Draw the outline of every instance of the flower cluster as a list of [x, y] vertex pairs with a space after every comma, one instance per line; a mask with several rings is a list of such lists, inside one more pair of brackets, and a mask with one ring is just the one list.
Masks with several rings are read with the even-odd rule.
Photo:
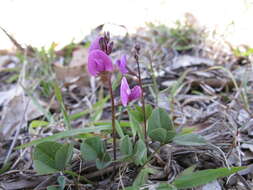
[[91, 75], [96, 76], [108, 72], [112, 72], [113, 70], [113, 66], [111, 58], [107, 55], [107, 48], [104, 49], [104, 44], [108, 41], [103, 37], [98, 37], [91, 45], [89, 49], [88, 64], [88, 70]]
[[[106, 74], [111, 75], [114, 69], [112, 61], [109, 55], [112, 51], [112, 48], [113, 44], [110, 40], [108, 35], [103, 36], [105, 37], [98, 37], [91, 45], [89, 49], [88, 64], [88, 72], [93, 76], [101, 76]], [[127, 105], [130, 101], [135, 100], [141, 97], [141, 93], [142, 91], [140, 86], [134, 86], [131, 90], [130, 88], [126, 78], [124, 75], [128, 73], [127, 64], [127, 59], [125, 54], [121, 58], [116, 61], [116, 65], [117, 65], [120, 72], [122, 73], [123, 77], [122, 77], [120, 90], [121, 102], [123, 106], [127, 106]]]
[[112, 72], [113, 70], [112, 60], [111, 60], [109, 56], [107, 55], [102, 51], [98, 49], [95, 49], [89, 53], [88, 62], [88, 70], [91, 75], [96, 76], [102, 74], [100, 73], [108, 72]]

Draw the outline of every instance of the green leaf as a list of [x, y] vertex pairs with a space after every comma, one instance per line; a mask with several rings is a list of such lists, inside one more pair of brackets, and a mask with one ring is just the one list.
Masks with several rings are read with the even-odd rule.
[[105, 149], [101, 139], [99, 137], [95, 136], [96, 137], [91, 137], [86, 139], [81, 145], [81, 153], [84, 159], [88, 161], [91, 161], [96, 159], [97, 158], [101, 158], [103, 155], [105, 151]]
[[152, 130], [149, 135], [153, 141], [158, 141], [162, 144], [168, 143], [174, 138], [176, 134], [175, 130], [166, 131], [164, 128], [159, 128]]
[[177, 177], [173, 183], [173, 185], [174, 185], [179, 189], [183, 189], [195, 187], [206, 184], [210, 182], [219, 178], [225, 177], [230, 175], [241, 170], [245, 169], [245, 167], [234, 167], [229, 169], [227, 168], [210, 169], [199, 171], [186, 175], [184, 175], [178, 178]]
[[98, 169], [100, 169], [104, 168], [110, 164], [110, 161], [111, 159], [108, 153], [106, 152], [104, 143], [103, 142], [100, 138], [100, 137], [95, 136], [97, 137], [91, 137], [85, 140], [86, 141], [81, 144], [81, 154], [84, 159], [88, 161], [96, 160], [96, 165]]
[[166, 143], [171, 142], [173, 139], [177, 134], [175, 130], [171, 130], [167, 131], [167, 139]]
[[34, 128], [47, 126], [49, 123], [49, 122], [41, 120], [34, 120], [30, 123], [29, 128]]
[[131, 112], [131, 115], [139, 122], [143, 122], [143, 113], [142, 113], [135, 109], [129, 109], [129, 112]]
[[176, 134], [175, 130], [173, 129], [173, 125], [171, 120], [168, 114], [165, 110], [161, 108], [158, 108], [154, 110], [148, 121], [148, 132], [149, 138], [150, 136], [153, 141], [158, 141], [163, 144], [166, 143], [170, 142], [174, 137]]
[[154, 173], [154, 171], [150, 168], [143, 168], [139, 173], [135, 180], [133, 184], [133, 187], [139, 187], [147, 183], [149, 173]]
[[196, 167], [196, 165], [192, 165], [194, 166], [189, 167], [182, 172], [178, 175], [178, 178], [185, 175], [189, 175], [193, 173]]
[[[135, 108], [136, 109], [129, 109], [129, 110], [134, 117], [139, 123], [144, 122], [144, 115], [143, 110], [141, 106], [136, 105]], [[145, 106], [145, 110], [146, 120], [148, 120], [148, 118], [149, 118], [151, 114], [153, 109], [151, 105], [147, 104]]]
[[116, 120], [115, 123], [115, 127], [117, 132], [121, 139], [122, 138], [124, 137], [124, 134], [119, 122]]
[[156, 190], [176, 190], [178, 189], [174, 186], [170, 184], [164, 183], [160, 183], [158, 187], [157, 186]]
[[63, 176], [59, 176], [57, 179], [57, 181], [60, 186], [60, 190], [64, 190], [66, 183], [65, 177]]
[[161, 128], [168, 130], [172, 130], [173, 129], [173, 125], [171, 120], [168, 114], [164, 109], [160, 108], [156, 108], [152, 113], [148, 121], [148, 134], [150, 134], [154, 129]]
[[108, 166], [111, 162], [110, 163], [111, 159], [110, 155], [106, 152], [101, 156], [101, 157], [96, 160], [96, 166], [98, 169], [102, 169]]
[[145, 167], [144, 169], [142, 169], [135, 180], [133, 184], [134, 187], [139, 187], [147, 183], [148, 176], [149, 174], [147, 170], [146, 169]]
[[40, 174], [47, 174], [57, 172], [59, 169], [56, 167], [55, 162], [55, 157], [56, 153], [63, 145], [60, 144], [56, 142], [45, 142], [36, 146], [34, 151], [33, 154], [33, 158], [36, 171]]
[[[152, 113], [153, 109], [153, 107], [149, 104], [145, 104], [145, 111], [146, 119], [147, 121]], [[137, 106], [136, 106], [136, 108], [139, 112], [139, 114], [140, 112], [144, 121], [143, 113], [142, 108], [143, 107]]]
[[73, 153], [73, 146], [70, 144], [65, 144], [56, 152], [55, 159], [55, 164], [56, 168], [60, 169], [58, 170], [63, 170], [69, 162], [71, 160]]
[[173, 138], [173, 142], [180, 145], [197, 146], [206, 145], [207, 143], [205, 139], [201, 136], [197, 134], [187, 134], [183, 135], [180, 135], [176, 136]]
[[84, 160], [89, 161], [96, 160], [98, 156], [97, 153], [93, 147], [92, 147], [88, 144], [83, 142], [81, 145], [80, 149], [82, 157]]
[[133, 144], [131, 140], [128, 135], [124, 137], [123, 137], [120, 142], [120, 150], [121, 154], [126, 155], [124, 156], [128, 156], [132, 154], [133, 152]]
[[147, 160], [147, 149], [145, 144], [143, 140], [141, 139], [139, 139], [136, 144], [134, 148], [134, 163], [137, 165], [143, 165]]
[[167, 131], [163, 128], [159, 128], [152, 130], [149, 135], [150, 137], [153, 141], [157, 141], [163, 144], [167, 141]]
[[128, 109], [128, 113], [130, 122], [130, 126], [132, 130], [133, 137], [137, 136], [136, 135], [137, 133], [139, 137], [144, 140], [144, 136], [143, 129], [140, 124], [135, 118], [132, 114], [130, 110], [131, 109]]
[[51, 174], [59, 172], [59, 170], [50, 166], [43, 162], [39, 160], [34, 160], [34, 163], [35, 169], [37, 173], [42, 175], [47, 174]]
[[111, 125], [105, 125], [103, 126], [89, 127], [81, 129], [77, 129], [67, 130], [63, 132], [57, 133], [53, 135], [43, 138], [32, 141], [26, 144], [24, 144], [20, 146], [16, 147], [16, 149], [25, 148], [30, 146], [39, 144], [43, 142], [50, 141], [56, 141], [56, 140], [68, 137], [70, 137], [82, 134], [96, 132], [104, 130], [110, 130], [112, 128]]
[[101, 156], [102, 156], [105, 151], [104, 143], [103, 142], [100, 137], [96, 136], [95, 137], [91, 137], [86, 139], [85, 142], [87, 144], [91, 146], [97, 154], [99, 158]]
[[137, 130], [138, 126], [139, 128], [138, 124], [139, 125], [133, 114], [131, 113], [131, 109], [130, 108], [126, 109], [128, 110], [129, 120], [132, 134], [135, 139], [135, 137], [137, 133], [138, 128]]

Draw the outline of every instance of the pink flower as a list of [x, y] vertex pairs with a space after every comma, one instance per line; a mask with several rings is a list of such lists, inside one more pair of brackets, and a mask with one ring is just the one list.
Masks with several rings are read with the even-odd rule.
[[137, 99], [141, 97], [141, 90], [140, 86], [135, 86], [134, 88], [130, 89], [126, 78], [124, 77], [123, 76], [121, 83], [120, 93], [122, 105], [125, 106], [127, 106], [128, 102], [132, 101], [133, 100]]
[[101, 50], [100, 43], [99, 42], [103, 37], [100, 36], [96, 38], [91, 44], [89, 49], [89, 53], [94, 50], [98, 49]]
[[116, 63], [118, 65], [119, 69], [122, 74], [126, 74], [128, 71], [126, 67], [127, 62], [126, 57], [126, 55], [123, 55], [121, 58], [121, 60], [117, 60]]
[[88, 70], [91, 75], [96, 76], [103, 72], [108, 71], [110, 72], [113, 71], [113, 66], [111, 58], [106, 54], [102, 51], [98, 49], [95, 49], [89, 53], [88, 60]]

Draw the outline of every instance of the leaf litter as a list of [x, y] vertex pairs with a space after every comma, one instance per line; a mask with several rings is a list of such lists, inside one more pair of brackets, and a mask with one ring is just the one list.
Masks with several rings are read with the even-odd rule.
[[[201, 35], [208, 33], [205, 28], [195, 27], [196, 23], [189, 23], [183, 26], [178, 24], [176, 28], [171, 29], [164, 26], [156, 26], [151, 24], [146, 28], [141, 28], [131, 35], [127, 33], [123, 36], [112, 36], [116, 48], [111, 57], [116, 58], [125, 53], [133, 55], [133, 47], [137, 42], [142, 47], [140, 60], [147, 103], [164, 108], [169, 111], [180, 132], [189, 130], [202, 135], [210, 144], [202, 146], [166, 145], [153, 158], [148, 167], [159, 171], [149, 176], [148, 188], [153, 190], [159, 181], [172, 182], [181, 171], [194, 165], [199, 169], [206, 169], [222, 167], [239, 166], [247, 166], [251, 164], [253, 159], [253, 125], [252, 116], [253, 104], [252, 55], [242, 56], [235, 55], [231, 45], [216, 36], [211, 38]], [[59, 51], [55, 51], [55, 44], [48, 50], [29, 47], [25, 49], [18, 45], [18, 51], [0, 56], [0, 110], [1, 114], [0, 127], [1, 136], [0, 147], [0, 188], [12, 190], [17, 189], [44, 189], [50, 185], [55, 185], [57, 175], [47, 176], [37, 176], [34, 170], [31, 155], [31, 146], [24, 149], [15, 149], [15, 147], [29, 142], [34, 139], [50, 136], [56, 133], [65, 131], [65, 119], [60, 108], [63, 102], [68, 113], [72, 128], [77, 129], [86, 126], [92, 126], [108, 125], [110, 112], [110, 106], [106, 99], [107, 92], [96, 79], [90, 77], [86, 71], [87, 49], [90, 39], [96, 34], [103, 30], [103, 24], [81, 42], [77, 44], [73, 43]], [[120, 164], [116, 165], [121, 174], [111, 183], [108, 175], [115, 169], [111, 167], [96, 171], [95, 162], [89, 161], [84, 165], [80, 158], [80, 153], [75, 148], [74, 160], [71, 164], [71, 170], [79, 174], [80, 185], [78, 189], [94, 189], [92, 184], [82, 182], [87, 181], [82, 175], [88, 179], [97, 182], [96, 189], [115, 189], [132, 184], [136, 173], [136, 168]], [[225, 180], [220, 179], [194, 189], [200, 190], [223, 189], [235, 189], [246, 190], [253, 185], [253, 171], [251, 166], [235, 175]], [[48, 125], [42, 126], [38, 124], [31, 132], [28, 125], [34, 120], [47, 121]], [[62, 102], [56, 101], [54, 83], [59, 85], [62, 95]], [[132, 55], [129, 59], [129, 67], [133, 70], [137, 69]], [[97, 131], [94, 134], [108, 140], [108, 134]], [[70, 189], [76, 189], [74, 178], [69, 178]], [[188, 38], [182, 41], [176, 35], [181, 35]], [[110, 153], [112, 148], [110, 143], [106, 144]], [[121, 114], [122, 119], [126, 120], [124, 113]], [[156, 144], [152, 144], [155, 150]], [[67, 140], [59, 140], [63, 142]]]

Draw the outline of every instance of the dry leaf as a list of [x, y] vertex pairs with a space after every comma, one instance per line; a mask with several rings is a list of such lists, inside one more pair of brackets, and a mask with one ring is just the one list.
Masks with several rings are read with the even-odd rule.
[[2, 119], [0, 122], [0, 140], [7, 139], [12, 135], [15, 130], [17, 126], [21, 125], [22, 126], [26, 125], [27, 121], [31, 120], [38, 117], [42, 115], [42, 114], [32, 102], [29, 98], [24, 96], [22, 91], [20, 90], [19, 89], [18, 93], [14, 94], [4, 106], [2, 117]]
[[88, 52], [88, 50], [84, 48], [79, 48], [73, 52], [73, 57], [69, 65], [65, 66], [59, 62], [55, 62], [54, 65], [54, 69], [56, 74], [56, 78], [61, 81], [63, 81], [65, 86], [69, 86], [70, 85], [75, 84], [79, 86], [84, 86], [89, 84], [89, 78], [90, 78], [87, 72], [86, 71], [86, 67]]
[[182, 55], [184, 56], [177, 56], [174, 60], [170, 68], [172, 69], [170, 70], [175, 70], [192, 66], [212, 66], [214, 65], [214, 61], [211, 61], [213, 60], [198, 57], [186, 55]]

